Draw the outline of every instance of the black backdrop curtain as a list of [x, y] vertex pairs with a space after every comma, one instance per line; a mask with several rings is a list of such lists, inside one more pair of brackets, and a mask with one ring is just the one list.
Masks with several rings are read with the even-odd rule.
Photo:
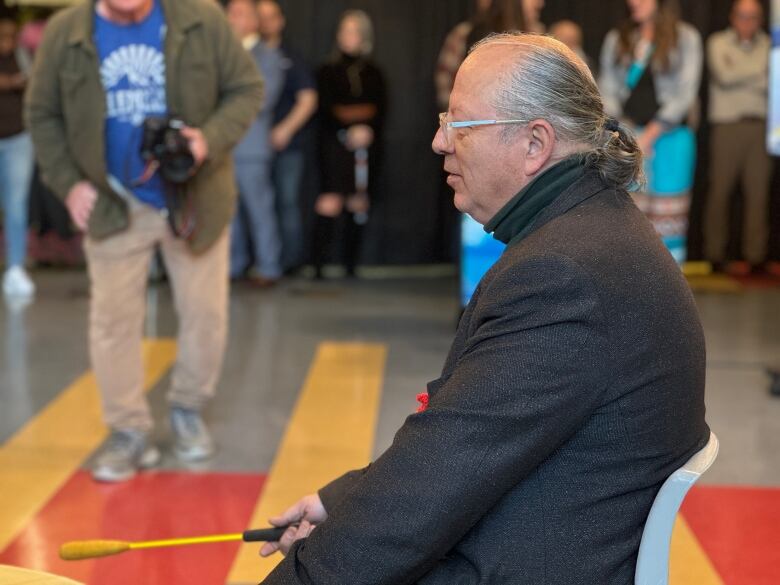
[[[430, 143], [437, 126], [433, 84], [433, 70], [444, 37], [455, 24], [468, 18], [473, 10], [474, 0], [281, 0], [288, 21], [287, 38], [315, 66], [329, 57], [339, 16], [345, 9], [358, 8], [368, 11], [374, 21], [376, 37], [374, 57], [385, 73], [389, 90], [389, 107], [386, 132], [386, 162], [377, 202], [366, 238], [364, 261], [371, 263], [420, 263], [452, 260], [454, 247], [450, 245], [454, 224], [451, 197], [441, 190], [441, 160], [430, 151]], [[596, 63], [604, 35], [626, 16], [625, 0], [547, 0], [541, 19], [548, 25], [564, 17], [578, 22], [584, 28], [585, 50]], [[706, 36], [727, 26], [731, 0], [680, 0], [683, 18], [694, 25]], [[690, 257], [699, 257], [701, 250], [701, 214], [707, 186], [707, 123], [702, 123], [699, 132], [699, 160], [691, 220]], [[317, 190], [315, 168], [310, 163], [305, 186], [304, 206], [309, 210]], [[780, 221], [780, 202], [773, 188], [773, 257], [778, 258], [778, 225]], [[706, 74], [702, 88], [703, 120], [706, 120]], [[735, 222], [739, 215], [738, 204], [735, 209]]]

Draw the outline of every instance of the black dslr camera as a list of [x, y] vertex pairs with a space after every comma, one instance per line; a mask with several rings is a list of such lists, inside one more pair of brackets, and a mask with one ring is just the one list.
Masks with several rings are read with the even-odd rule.
[[144, 120], [141, 147], [141, 155], [146, 164], [156, 164], [161, 176], [164, 180], [174, 184], [184, 184], [191, 176], [195, 162], [187, 139], [182, 135], [181, 130], [185, 125], [182, 120], [170, 117], [149, 117]]

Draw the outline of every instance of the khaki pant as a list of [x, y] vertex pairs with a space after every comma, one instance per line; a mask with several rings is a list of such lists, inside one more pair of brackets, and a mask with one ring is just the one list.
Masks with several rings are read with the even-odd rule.
[[771, 160], [766, 149], [766, 125], [764, 121], [752, 120], [713, 125], [711, 137], [710, 184], [705, 213], [705, 252], [707, 259], [713, 262], [724, 262], [729, 235], [729, 222], [730, 197], [737, 181], [741, 181], [744, 203], [741, 258], [753, 264], [759, 264], [766, 259], [769, 231], [768, 202], [771, 174]]
[[170, 403], [198, 410], [213, 396], [222, 364], [227, 332], [229, 235], [227, 229], [213, 246], [202, 255], [194, 255], [184, 242], [173, 236], [163, 214], [147, 206], [137, 206], [132, 210], [130, 229], [101, 241], [88, 239], [85, 245], [91, 288], [89, 342], [91, 359], [101, 392], [105, 421], [113, 429], [149, 431], [152, 426], [152, 418], [143, 391], [142, 339], [144, 323], [146, 290], [150, 263], [156, 245], [160, 246], [172, 287], [179, 323], [177, 356], [168, 397]]

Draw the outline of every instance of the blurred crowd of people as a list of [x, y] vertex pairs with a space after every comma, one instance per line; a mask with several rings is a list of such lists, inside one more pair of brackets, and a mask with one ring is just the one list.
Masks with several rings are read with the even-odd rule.
[[[373, 24], [368, 14], [360, 10], [347, 10], [339, 19], [332, 54], [314, 73], [284, 35], [286, 19], [277, 0], [227, 0], [224, 4], [230, 25], [257, 64], [265, 83], [264, 106], [234, 153], [239, 194], [239, 206], [231, 229], [231, 278], [245, 280], [259, 288], [271, 287], [285, 274], [296, 273], [307, 260], [313, 265], [315, 278], [322, 278], [324, 264], [333, 258], [342, 263], [346, 276], [354, 276], [360, 254], [363, 228], [366, 223], [381, 164], [381, 140], [386, 98], [384, 75], [372, 58], [374, 43]], [[311, 121], [315, 127], [319, 193], [314, 202], [310, 234], [305, 234], [301, 198], [302, 175], [306, 166], [302, 133]]]
[[[740, 276], [765, 271], [777, 277], [780, 273], [777, 263], [768, 261], [769, 223], [769, 200], [772, 165], [766, 144], [770, 37], [765, 31], [763, 8], [759, 0], [736, 0], [732, 3], [729, 28], [713, 34], [704, 45], [699, 31], [681, 19], [677, 0], [626, 0], [628, 17], [605, 37], [597, 65], [583, 51], [583, 31], [573, 20], [562, 20], [552, 24], [547, 32], [568, 46], [590, 66], [597, 78], [607, 111], [634, 131], [645, 156], [646, 183], [632, 193], [636, 204], [644, 211], [676, 260], [681, 263], [687, 258], [688, 220], [697, 154], [695, 131], [700, 110], [699, 95], [704, 64], [709, 69], [709, 188], [705, 204], [705, 257], [716, 270]], [[508, 29], [546, 32], [539, 19], [544, 0], [477, 0], [475, 17], [456, 26], [447, 37], [439, 57], [435, 79], [439, 109], [446, 110], [455, 75], [470, 46], [488, 34]], [[742, 238], [739, 257], [728, 258], [730, 197], [739, 183], [744, 203]]]
[[[698, 30], [681, 20], [676, 0], [627, 0], [627, 19], [604, 38], [599, 60], [590, 60], [583, 49], [583, 31], [573, 20], [561, 20], [546, 27], [541, 20], [544, 0], [477, 0], [473, 18], [456, 26], [445, 39], [434, 74], [438, 107], [446, 112], [454, 77], [470, 46], [493, 31], [520, 30], [554, 35], [584, 59], [596, 74], [609, 113], [633, 129], [646, 156], [646, 184], [633, 195], [677, 260], [684, 261], [697, 148], [695, 135], [703, 65], [709, 68], [710, 177], [704, 215], [705, 257], [718, 269], [742, 275], [765, 267], [769, 235], [769, 201], [772, 164], [765, 145], [770, 40], [764, 29], [764, 14], [759, 0], [734, 1], [728, 29], [711, 35], [705, 46]], [[353, 275], [360, 256], [361, 239], [382, 164], [382, 131], [387, 105], [384, 75], [372, 58], [374, 35], [370, 15], [357, 9], [342, 14], [331, 56], [314, 72], [285, 36], [286, 19], [277, 0], [223, 0], [229, 23], [257, 66], [266, 84], [263, 109], [233, 153], [240, 196], [230, 235], [230, 275], [261, 288], [271, 287], [283, 276], [311, 263], [318, 278], [329, 259], [339, 259], [348, 275]], [[5, 11], [0, 22], [0, 164], [6, 261], [3, 286], [6, 296], [31, 297], [36, 289], [26, 269], [29, 192], [43, 190], [33, 165], [33, 147], [22, 117], [22, 103], [28, 75], [45, 23], [37, 19], [20, 30], [14, 13]], [[302, 209], [301, 186], [305, 166], [304, 131], [312, 126], [316, 129], [319, 193], [311, 209]], [[744, 197], [742, 238], [739, 257], [728, 257], [730, 197], [738, 184]], [[35, 222], [47, 224], [46, 215], [61, 213], [50, 197], [32, 197]], [[67, 235], [71, 226], [60, 217], [47, 221]]]
[[[342, 14], [331, 54], [318, 70], [313, 70], [284, 36], [286, 19], [277, 0], [230, 0], [221, 2], [231, 28], [254, 61], [264, 80], [264, 104], [240, 143], [232, 150], [239, 197], [230, 235], [230, 275], [263, 289], [274, 285], [285, 274], [296, 273], [307, 260], [315, 266], [315, 276], [322, 277], [322, 266], [333, 258], [342, 262], [347, 275], [354, 275], [360, 252], [360, 242], [381, 163], [380, 148], [386, 98], [384, 76], [371, 58], [373, 47], [373, 25], [365, 11], [353, 10]], [[29, 200], [34, 154], [29, 135], [24, 129], [22, 102], [33, 54], [41, 40], [45, 19], [28, 22], [20, 32], [16, 12], [9, 9], [2, 12], [0, 90], [2, 105], [2, 139], [0, 156], [7, 258], [4, 289], [7, 296], [30, 298], [36, 289], [25, 267], [29, 207], [62, 207], [38, 179], [36, 171], [31, 204]], [[321, 194], [315, 199], [311, 234], [304, 234], [304, 216], [309, 210], [302, 209], [301, 185], [306, 163], [304, 134], [313, 127], [317, 140], [317, 164]], [[35, 219], [45, 224], [62, 224], [62, 217], [46, 218], [50, 209], [41, 209]], [[70, 239], [72, 224], [66, 214], [64, 233], [64, 239]]]
[[[336, 242], [342, 244], [340, 253], [347, 275], [354, 275], [360, 248], [361, 233], [370, 207], [370, 196], [379, 165], [379, 146], [385, 107], [385, 87], [382, 73], [371, 59], [373, 48], [373, 25], [367, 13], [357, 10], [346, 11], [341, 17], [332, 56], [313, 76], [301, 56], [282, 39], [286, 21], [279, 4], [273, 0], [229, 0], [225, 7], [232, 28], [252, 55], [265, 80], [265, 105], [235, 152], [240, 198], [239, 209], [232, 226], [231, 277], [244, 278], [259, 288], [273, 286], [283, 274], [297, 271], [306, 257], [304, 242], [311, 240], [310, 258], [318, 278], [322, 277], [322, 268]], [[304, 161], [300, 133], [317, 111], [318, 158], [320, 193], [314, 204], [315, 219], [311, 238], [304, 237], [301, 206], [299, 200]]]
[[[35, 290], [23, 266], [27, 221], [10, 206], [26, 207], [33, 146], [43, 183], [63, 202], [71, 223], [81, 232], [90, 285], [89, 354], [101, 393], [104, 420], [112, 433], [94, 460], [92, 475], [98, 481], [125, 481], [140, 469], [156, 465], [161, 455], [151, 438], [154, 420], [143, 392], [142, 342], [146, 288], [153, 256], [159, 252], [169, 278], [178, 320], [177, 356], [167, 397], [174, 456], [185, 462], [207, 459], [215, 446], [201, 412], [216, 391], [227, 339], [229, 279], [245, 279], [261, 289], [275, 285], [285, 272], [298, 269], [305, 256], [299, 197], [303, 167], [300, 134], [316, 112], [321, 194], [315, 200], [314, 250], [310, 251], [317, 277], [335, 242], [345, 242], [340, 257], [349, 276], [354, 272], [378, 168], [385, 95], [383, 75], [372, 61], [373, 27], [367, 13], [347, 10], [340, 18], [332, 56], [313, 76], [299, 55], [282, 40], [286, 20], [276, 0], [229, 0], [224, 3], [199, 0], [95, 0], [60, 11], [48, 21], [29, 76], [23, 58], [16, 56], [16, 25], [11, 22], [3, 81], [15, 109], [2, 111], [9, 116], [7, 149], [24, 156], [27, 175], [14, 183], [15, 191], [6, 199], [6, 235], [14, 239], [5, 280], [7, 296], [29, 299]], [[14, 278], [24, 278], [28, 288], [13, 287]]]

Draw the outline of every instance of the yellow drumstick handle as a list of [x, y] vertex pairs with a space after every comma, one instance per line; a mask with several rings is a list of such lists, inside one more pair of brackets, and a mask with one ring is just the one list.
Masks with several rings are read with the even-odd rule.
[[196, 544], [204, 544], [235, 541], [239, 541], [243, 539], [243, 533], [236, 533], [234, 534], [228, 534], [204, 536], [148, 541], [136, 542], [129, 543], [129, 549], [133, 550], [140, 549], [155, 548], [177, 546]]
[[60, 557], [64, 560], [78, 560], [90, 558], [107, 556], [122, 553], [129, 549], [129, 543], [123, 541], [111, 540], [93, 540], [91, 541], [81, 541], [69, 542], [62, 545], [60, 549]]

